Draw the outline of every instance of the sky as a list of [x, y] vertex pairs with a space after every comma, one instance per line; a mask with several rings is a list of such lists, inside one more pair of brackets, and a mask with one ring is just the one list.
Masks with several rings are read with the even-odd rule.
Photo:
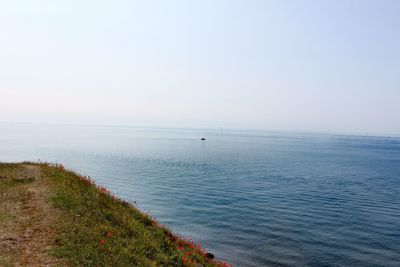
[[277, 0], [273, 1], [263, 0], [140, 1], [62, 0], [10, 1], [0, 0], [0, 121], [126, 124], [148, 126], [203, 127], [355, 133], [400, 134], [400, 1], [394, 0], [312, 0]]

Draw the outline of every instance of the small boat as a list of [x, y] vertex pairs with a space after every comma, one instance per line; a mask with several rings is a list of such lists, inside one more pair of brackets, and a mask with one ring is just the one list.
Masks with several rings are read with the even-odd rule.
[[203, 138], [200, 139], [203, 141], [205, 141], [207, 139], [203, 137]]

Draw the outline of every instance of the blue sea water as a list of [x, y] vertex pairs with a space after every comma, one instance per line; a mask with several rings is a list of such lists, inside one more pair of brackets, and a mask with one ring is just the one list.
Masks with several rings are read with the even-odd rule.
[[[11, 161], [38, 160], [63, 163], [67, 167], [94, 178], [100, 184], [105, 186], [122, 198], [138, 203], [138, 207], [150, 214], [177, 233], [198, 242], [219, 258], [238, 266], [400, 266], [400, 138], [389, 137], [329, 135], [242, 131], [146, 128], [123, 127], [0, 123], [0, 161]], [[206, 141], [199, 140], [204, 136]]]

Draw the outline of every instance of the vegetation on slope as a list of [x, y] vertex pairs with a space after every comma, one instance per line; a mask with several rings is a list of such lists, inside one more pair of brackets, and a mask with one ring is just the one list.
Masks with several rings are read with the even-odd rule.
[[[227, 266], [226, 264], [207, 258], [204, 250], [198, 245], [174, 235], [167, 229], [159, 224], [148, 215], [143, 213], [128, 203], [115, 197], [106, 189], [95, 185], [89, 177], [85, 177], [64, 169], [62, 165], [26, 163], [22, 164], [0, 164], [0, 200], [9, 203], [14, 202], [19, 198], [23, 198], [26, 192], [39, 193], [41, 202], [34, 205], [46, 206], [37, 208], [48, 212], [31, 215], [36, 218], [31, 221], [47, 229], [36, 232], [42, 233], [39, 239], [43, 239], [40, 247], [44, 253], [37, 254], [42, 258], [37, 260], [47, 264], [78, 266]], [[0, 260], [0, 265], [21, 263], [9, 250], [11, 244], [0, 242]], [[15, 210], [0, 216], [0, 224], [6, 224], [10, 225], [19, 224], [8, 216], [20, 216]], [[30, 224], [22, 227], [15, 233], [22, 235], [34, 227]], [[22, 249], [18, 258], [24, 258]], [[32, 236], [31, 240], [37, 240], [36, 236]], [[47, 236], [42, 235], [48, 230]]]

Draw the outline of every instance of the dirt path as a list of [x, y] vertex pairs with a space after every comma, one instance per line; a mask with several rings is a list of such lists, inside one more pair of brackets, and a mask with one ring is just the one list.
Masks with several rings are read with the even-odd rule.
[[0, 266], [53, 266], [60, 263], [49, 255], [48, 250], [54, 241], [54, 228], [59, 218], [57, 210], [48, 202], [50, 190], [49, 182], [42, 178], [39, 166], [29, 165], [21, 165], [13, 167], [4, 167], [0, 164]]

